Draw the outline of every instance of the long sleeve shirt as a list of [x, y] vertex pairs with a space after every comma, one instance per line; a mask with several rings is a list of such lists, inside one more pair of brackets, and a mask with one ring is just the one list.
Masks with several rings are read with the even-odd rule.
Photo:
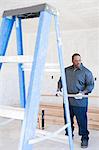
[[[67, 90], [68, 94], [76, 94], [80, 92], [83, 92], [85, 94], [91, 93], [94, 87], [94, 81], [93, 76], [90, 70], [89, 70], [81, 64], [80, 67], [81, 68], [75, 68], [73, 65], [66, 68], [65, 69], [66, 80], [67, 86]], [[77, 99], [70, 97], [69, 98], [70, 105], [76, 106], [85, 107], [88, 105], [88, 98]], [[60, 87], [62, 87], [62, 84], [61, 77], [58, 83], [60, 84]]]

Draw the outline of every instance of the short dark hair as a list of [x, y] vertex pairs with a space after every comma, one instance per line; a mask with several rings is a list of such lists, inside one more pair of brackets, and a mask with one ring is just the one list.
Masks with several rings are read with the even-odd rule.
[[72, 55], [72, 62], [74, 58], [76, 56], [80, 56], [81, 58], [80, 54], [76, 53]]

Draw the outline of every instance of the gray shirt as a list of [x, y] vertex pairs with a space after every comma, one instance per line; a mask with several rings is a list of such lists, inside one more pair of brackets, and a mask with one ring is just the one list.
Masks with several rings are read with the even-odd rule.
[[[68, 94], [76, 94], [80, 92], [84, 92], [86, 94], [91, 93], [91, 92], [94, 87], [94, 81], [93, 76], [90, 70], [89, 70], [81, 64], [80, 67], [81, 68], [74, 68], [74, 66], [73, 65], [66, 68], [65, 67], [65, 71], [67, 86], [67, 90]], [[70, 105], [76, 106], [85, 107], [88, 105], [88, 98], [77, 99], [70, 97], [69, 96], [69, 101]], [[62, 85], [61, 78], [60, 80], [60, 81]]]

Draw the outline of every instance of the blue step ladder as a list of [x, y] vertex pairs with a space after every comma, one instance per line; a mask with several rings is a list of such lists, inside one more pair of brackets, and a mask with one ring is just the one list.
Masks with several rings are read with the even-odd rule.
[[[36, 42], [32, 67], [30, 78], [27, 99], [26, 97], [25, 86], [25, 82], [24, 71], [22, 71], [22, 63], [18, 64], [19, 77], [20, 93], [20, 106], [24, 108], [25, 108], [25, 112], [24, 119], [22, 125], [21, 135], [20, 139], [19, 150], [34, 150], [33, 145], [29, 144], [29, 140], [35, 138], [35, 134], [37, 125], [38, 116], [40, 101], [40, 96], [41, 80], [43, 76], [45, 63], [46, 62], [46, 58], [48, 43], [48, 38], [50, 30], [50, 27], [52, 16], [54, 16], [56, 35], [57, 40], [58, 54], [60, 67], [62, 80], [63, 88], [63, 94], [67, 120], [67, 127], [69, 135], [69, 142], [70, 150], [73, 150], [73, 146], [72, 135], [70, 118], [68, 100], [66, 82], [64, 68], [62, 52], [62, 43], [60, 35], [59, 27], [59, 23], [56, 9], [49, 5], [45, 3], [39, 5], [17, 9], [10, 10], [6, 11], [4, 11], [2, 21], [0, 28], [0, 56], [5, 56], [6, 50], [10, 36], [14, 22], [16, 23], [16, 27], [17, 47], [17, 54], [19, 55], [23, 55], [23, 51], [22, 34], [21, 20], [24, 19], [39, 17], [39, 23]], [[0, 63], [0, 70], [2, 66], [2, 63]]]

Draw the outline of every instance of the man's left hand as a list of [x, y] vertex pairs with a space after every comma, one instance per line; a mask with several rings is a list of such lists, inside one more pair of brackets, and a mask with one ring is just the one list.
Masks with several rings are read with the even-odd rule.
[[73, 98], [78, 99], [82, 99], [83, 97], [83, 93], [81, 92], [77, 93], [79, 94], [75, 94], [77, 95]]

